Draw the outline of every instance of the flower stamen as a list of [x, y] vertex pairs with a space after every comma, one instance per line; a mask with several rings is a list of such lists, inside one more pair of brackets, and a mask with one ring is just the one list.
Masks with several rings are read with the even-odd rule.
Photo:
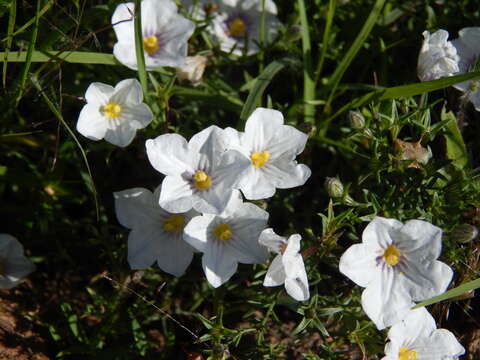
[[393, 266], [397, 265], [400, 260], [401, 254], [401, 253], [398, 248], [394, 245], [390, 245], [384, 252], [383, 256], [385, 260], [389, 265]]
[[121, 105], [117, 103], [112, 102], [110, 103], [109, 103], [103, 107], [103, 114], [108, 118], [118, 118], [121, 114], [123, 110]]
[[154, 35], [143, 38], [143, 46], [146, 53], [151, 56], [156, 53], [159, 49], [160, 46], [159, 43], [157, 36]]
[[261, 168], [266, 164], [269, 159], [270, 155], [270, 153], [266, 151], [262, 152], [256, 152], [251, 154], [250, 158], [254, 167], [257, 168]]
[[230, 226], [227, 224], [221, 224], [217, 226], [216, 226], [213, 232], [214, 235], [219, 239], [223, 241], [227, 241], [231, 240], [232, 236], [232, 234]]
[[399, 351], [398, 356], [399, 360], [416, 360], [418, 356], [416, 350], [411, 350], [407, 348], [403, 347], [401, 347]]
[[185, 221], [183, 216], [179, 215], [172, 215], [172, 216], [163, 222], [163, 229], [170, 232], [178, 232], [182, 231], [185, 225]]
[[247, 30], [247, 27], [244, 21], [239, 17], [237, 17], [230, 22], [228, 28], [228, 32], [230, 36], [235, 37], [244, 37]]
[[197, 170], [193, 176], [193, 180], [194, 186], [199, 190], [203, 190], [201, 191], [208, 189], [212, 186], [212, 182], [211, 177], [207, 175], [204, 171], [198, 170]]

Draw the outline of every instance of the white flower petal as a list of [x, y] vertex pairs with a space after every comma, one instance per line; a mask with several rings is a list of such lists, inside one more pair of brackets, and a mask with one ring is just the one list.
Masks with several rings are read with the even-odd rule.
[[24, 249], [22, 244], [14, 237], [8, 234], [0, 234], [0, 257], [3, 267], [3, 276], [0, 276], [0, 288], [9, 289], [15, 287], [23, 281], [22, 278], [35, 270], [35, 266], [24, 254]]
[[120, 147], [126, 147], [131, 143], [134, 138], [136, 133], [136, 129], [132, 127], [130, 123], [121, 119], [112, 128], [111, 124], [115, 122], [109, 119], [109, 127], [105, 134], [104, 139], [109, 142]]
[[258, 240], [260, 244], [261, 244], [266, 247], [271, 251], [276, 252], [274, 253], [280, 254], [282, 248], [286, 245], [287, 245], [287, 242], [285, 238], [278, 235], [274, 232], [272, 228], [268, 228], [268, 229], [263, 230]]
[[453, 334], [449, 331], [445, 329], [438, 329], [433, 332], [429, 339], [429, 346], [428, 351], [423, 352], [419, 352], [419, 358], [424, 358], [428, 360], [441, 359], [449, 359], [446, 357], [457, 357], [465, 354], [465, 350]]
[[278, 158], [271, 162], [267, 162], [262, 169], [262, 175], [266, 177], [276, 188], [284, 189], [291, 188], [303, 185], [307, 181], [311, 174], [311, 170], [306, 165], [297, 163], [287, 158]]
[[289, 158], [290, 160], [294, 159], [296, 155], [300, 154], [304, 150], [308, 137], [306, 134], [289, 125], [283, 125], [277, 129], [265, 150], [270, 152], [270, 158], [272, 161], [278, 158], [283, 157]]
[[115, 203], [115, 210], [119, 223], [130, 229], [137, 227], [143, 227], [157, 222], [159, 215], [162, 211], [156, 202], [152, 193], [148, 189], [140, 188], [134, 188], [114, 193]]
[[307, 300], [310, 296], [307, 276], [304, 263], [301, 254], [297, 253], [293, 255], [287, 254], [286, 251], [282, 257], [282, 261], [284, 266], [284, 270], [286, 275], [285, 286], [287, 293], [297, 301], [303, 301]]
[[264, 169], [258, 169], [250, 165], [238, 176], [240, 177], [236, 186], [240, 189], [246, 198], [250, 200], [255, 200], [266, 199], [271, 197], [276, 193], [276, 189], [271, 180], [264, 173]]
[[193, 217], [184, 229], [183, 239], [197, 250], [201, 252], [205, 252], [208, 240], [208, 235], [211, 230], [211, 224], [215, 216], [208, 214], [202, 214], [204, 215]]
[[148, 225], [150, 226], [135, 227], [130, 233], [128, 239], [128, 261], [131, 269], [145, 269], [153, 265], [159, 256], [162, 250], [161, 247], [163, 241], [162, 237], [166, 236], [163, 231], [161, 231], [160, 226]]
[[225, 247], [223, 243], [219, 241], [212, 241], [207, 244], [202, 260], [202, 265], [207, 279], [212, 286], [216, 288], [220, 286], [231, 278], [236, 271], [238, 266], [237, 261], [231, 256], [227, 247]]
[[364, 230], [362, 235], [363, 243], [367, 248], [367, 251], [373, 252], [387, 248], [388, 246], [392, 244], [397, 234], [397, 231], [403, 227], [403, 223], [395, 219], [390, 219], [377, 216], [370, 222]]
[[367, 287], [374, 277], [376, 270], [376, 255], [373, 253], [368, 251], [364, 244], [355, 244], [348, 248], [340, 258], [339, 267], [340, 272], [349, 278], [358, 285], [363, 287]]
[[249, 147], [252, 152], [266, 151], [266, 145], [269, 144], [274, 137], [277, 130], [284, 122], [282, 113], [276, 110], [263, 108], [256, 108], [246, 121], [245, 128], [245, 135], [243, 139], [244, 143]]
[[282, 260], [282, 255], [279, 254], [274, 258], [269, 267], [264, 280], [263, 285], [266, 287], [272, 287], [281, 285], [285, 283], [286, 277]]
[[113, 54], [116, 59], [122, 64], [133, 70], [137, 70], [136, 57], [135, 47], [132, 48], [132, 42], [119, 41], [114, 45]]
[[400, 229], [400, 233], [405, 240], [408, 240], [408, 249], [404, 252], [407, 254], [412, 254], [415, 258], [425, 260], [434, 260], [438, 258], [441, 252], [442, 242], [442, 230], [428, 222], [420, 220], [410, 220]]
[[160, 253], [157, 259], [158, 266], [164, 271], [177, 277], [179, 277], [183, 275], [190, 264], [193, 258], [194, 249], [186, 242], [182, 239], [182, 235], [181, 233], [175, 234], [168, 239], [168, 243], [164, 244]]
[[[117, 38], [120, 41], [126, 42], [130, 42], [134, 41], [134, 16], [133, 18], [134, 10], [134, 5], [133, 1], [128, 3], [123, 3], [118, 5], [115, 10], [112, 16], [111, 22]], [[135, 53], [135, 51], [132, 52]]]
[[90, 84], [86, 91], [85, 98], [90, 105], [94, 106], [98, 109], [101, 105], [105, 105], [113, 94], [115, 90], [112, 86], [97, 82], [95, 82]]
[[224, 141], [222, 140], [223, 130], [215, 125], [211, 125], [193, 136], [188, 143], [188, 147], [191, 152], [201, 154], [200, 161], [198, 165], [198, 168], [205, 171], [212, 170], [220, 158], [226, 147]]
[[95, 105], [86, 104], [82, 109], [80, 113], [76, 128], [79, 133], [88, 138], [92, 140], [99, 140], [105, 137], [106, 131], [107, 133], [108, 123], [104, 116], [100, 113], [99, 108]]
[[422, 307], [417, 309], [409, 311], [403, 319], [391, 327], [388, 333], [388, 337], [392, 342], [400, 347], [406, 344], [414, 344], [417, 338], [428, 338], [436, 328], [436, 324], [434, 319], [424, 307]]
[[191, 154], [189, 151], [187, 141], [181, 136], [177, 134], [163, 134], [154, 139], [150, 139], [146, 141], [146, 149], [148, 158], [153, 167], [158, 171], [166, 175], [176, 176], [180, 176], [187, 172], [192, 176], [195, 171], [192, 165], [193, 160]]
[[137, 105], [131, 106], [123, 106], [122, 113], [122, 120], [128, 123], [132, 128], [136, 130], [138, 129], [142, 129], [149, 125], [153, 118], [153, 114], [150, 109], [147, 105], [142, 103]]
[[195, 203], [196, 198], [193, 194], [192, 188], [189, 182], [180, 177], [170, 176], [166, 176], [162, 183], [162, 191], [160, 197], [160, 206], [169, 212], [174, 213], [181, 213], [189, 211]]
[[132, 106], [137, 105], [142, 103], [143, 99], [143, 92], [140, 84], [138, 80], [134, 79], [126, 79], [119, 82], [115, 87], [115, 92], [110, 101], [121, 104], [124, 104]]

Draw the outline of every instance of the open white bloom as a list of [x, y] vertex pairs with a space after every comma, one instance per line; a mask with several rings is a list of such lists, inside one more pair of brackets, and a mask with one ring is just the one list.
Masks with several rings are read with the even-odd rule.
[[465, 350], [452, 333], [445, 329], [437, 329], [435, 321], [426, 309], [422, 307], [415, 310], [411, 310], [405, 318], [401, 321], [392, 326], [388, 333], [388, 337], [390, 342], [386, 344], [385, 351], [386, 356], [381, 360], [456, 360], [460, 356], [464, 354]]
[[285, 284], [286, 292], [297, 301], [306, 301], [310, 296], [307, 276], [302, 256], [300, 252], [300, 246], [301, 236], [298, 234], [294, 234], [287, 239], [277, 235], [270, 227], [262, 232], [259, 239], [259, 243], [265, 246], [270, 250], [278, 254], [271, 263], [264, 280], [264, 286], [269, 287], [278, 286]]
[[8, 234], [0, 234], [0, 289], [9, 289], [14, 287], [21, 283], [23, 278], [35, 270], [35, 266], [24, 254], [24, 249], [21, 243], [14, 237]]
[[[220, 45], [222, 50], [239, 56], [245, 54], [250, 55], [258, 52], [261, 39], [262, 0], [209, 0], [191, 1], [183, 1], [190, 9], [191, 16], [197, 20], [204, 20], [208, 17], [212, 20], [207, 29], [213, 36]], [[265, 0], [265, 18], [264, 37], [265, 43], [272, 41], [277, 36], [279, 28], [282, 25], [276, 16], [277, 12], [277, 8], [275, 4], [272, 0]]]
[[194, 87], [198, 86], [200, 84], [205, 68], [207, 64], [207, 57], [200, 55], [190, 57], [186, 57], [184, 64], [176, 68], [176, 72], [177, 76], [180, 80], [187, 80], [191, 82]]
[[285, 189], [303, 185], [312, 173], [306, 165], [297, 163], [295, 159], [304, 149], [308, 136], [290, 125], [284, 125], [283, 114], [275, 109], [257, 108], [248, 119], [245, 126], [245, 132], [241, 133], [231, 128], [225, 128], [227, 148], [239, 150], [248, 160], [250, 165], [239, 177], [238, 187], [243, 193], [247, 199], [254, 200], [269, 198], [275, 194], [276, 188]]
[[85, 96], [87, 103], [81, 110], [77, 124], [77, 131], [86, 137], [92, 140], [99, 140], [103, 138], [107, 141], [117, 146], [124, 147], [130, 144], [134, 137], [138, 129], [144, 128], [153, 120], [153, 114], [147, 105], [143, 103], [143, 93], [139, 82], [135, 79], [127, 79], [119, 82], [115, 87], [97, 82], [90, 84], [86, 92]]
[[423, 31], [424, 40], [418, 59], [417, 73], [421, 81], [428, 81], [450, 76], [459, 71], [459, 59], [457, 52], [451, 41], [448, 41], [449, 33], [444, 30], [439, 30], [432, 34], [427, 31]]
[[243, 202], [239, 192], [235, 191], [224, 211], [218, 215], [204, 214], [193, 218], [184, 229], [184, 239], [199, 251], [203, 253], [202, 264], [207, 279], [212, 286], [217, 288], [230, 279], [237, 269], [238, 263], [253, 264], [266, 262], [267, 256], [267, 250], [258, 243], [259, 235], [266, 226], [269, 214], [254, 204]]
[[426, 221], [416, 220], [411, 220], [403, 224], [399, 220], [376, 217], [367, 226], [362, 234], [363, 243], [352, 245], [341, 257], [339, 267], [341, 272], [361, 287], [366, 287], [362, 295], [362, 308], [379, 329], [391, 326], [402, 319], [413, 305], [413, 301], [421, 301], [440, 294], [445, 291], [453, 275], [452, 269], [448, 265], [436, 260], [441, 253], [442, 241], [442, 230]]
[[[141, 4], [141, 13], [143, 44], [146, 69], [152, 70], [162, 66], [180, 66], [184, 63], [187, 52], [187, 41], [194, 31], [195, 26], [193, 22], [178, 14], [175, 2], [171, 0], [143, 0]], [[112, 17], [112, 24], [118, 40], [114, 47], [114, 56], [123, 64], [132, 69], [137, 69], [134, 23], [133, 17], [134, 11], [134, 3], [130, 2], [118, 5]]]
[[[459, 38], [452, 41], [452, 43], [456, 49], [460, 59], [459, 64], [459, 74], [465, 73], [473, 71], [478, 71], [478, 65], [480, 58], [480, 27], [467, 27], [469, 28], [464, 28], [459, 31]], [[468, 100], [471, 101], [477, 111], [480, 111], [480, 93], [479, 89], [480, 85], [480, 80], [470, 80], [454, 85], [454, 87], [464, 92]]]
[[177, 134], [167, 134], [161, 135], [154, 139], [147, 140], [146, 144], [147, 154], [150, 162], [156, 170], [166, 175], [162, 184], [162, 190], [159, 201], [161, 207], [172, 213], [186, 212], [192, 208], [202, 213], [218, 214], [222, 212], [230, 199], [239, 174], [249, 166], [249, 161], [236, 150], [225, 151], [223, 140], [224, 130], [212, 125], [192, 137], [188, 143], [183, 137]]
[[161, 185], [153, 192], [143, 188], [134, 188], [114, 193], [116, 214], [120, 223], [131, 230], [128, 239], [128, 261], [132, 269], [144, 269], [149, 267], [156, 261], [160, 269], [177, 277], [181, 276], [192, 261], [194, 250], [182, 237], [184, 226], [195, 216], [199, 214], [194, 211], [190, 211], [185, 213], [171, 214], [160, 207], [158, 203], [161, 191]]

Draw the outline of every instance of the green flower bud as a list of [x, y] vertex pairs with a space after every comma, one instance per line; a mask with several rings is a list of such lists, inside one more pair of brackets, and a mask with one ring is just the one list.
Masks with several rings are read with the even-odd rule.
[[363, 115], [360, 112], [356, 111], [350, 111], [348, 112], [348, 116], [350, 123], [351, 127], [355, 129], [360, 129], [364, 128], [365, 124], [365, 119]]
[[338, 178], [334, 177], [327, 177], [324, 184], [327, 192], [330, 197], [335, 199], [338, 198], [342, 198], [344, 193], [344, 187], [342, 183]]
[[478, 233], [478, 229], [474, 226], [469, 224], [460, 224], [454, 228], [450, 234], [450, 237], [454, 240], [461, 243], [467, 243], [471, 241], [477, 237], [479, 232]]

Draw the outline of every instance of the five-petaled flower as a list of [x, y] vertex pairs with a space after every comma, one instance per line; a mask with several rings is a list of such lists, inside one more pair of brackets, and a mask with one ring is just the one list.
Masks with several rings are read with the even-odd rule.
[[[177, 6], [173, 0], [142, 0], [141, 7], [142, 35], [146, 69], [152, 70], [162, 66], [180, 66], [184, 63], [187, 52], [187, 41], [195, 29], [194, 23], [178, 14]], [[123, 64], [132, 69], [137, 69], [137, 64], [135, 48], [135, 36], [133, 16], [134, 12], [134, 3], [129, 2], [118, 5], [112, 17], [112, 22], [118, 41], [114, 46], [114, 56]]]
[[388, 333], [388, 337], [390, 341], [386, 344], [385, 351], [386, 356], [381, 360], [421, 360], [425, 359], [438, 360], [456, 360], [460, 356], [465, 353], [465, 350], [452, 333], [445, 329], [437, 329], [435, 321], [426, 309], [422, 307], [409, 312], [405, 318], [392, 326]]
[[268, 213], [254, 204], [243, 202], [239, 191], [235, 191], [224, 211], [218, 215], [204, 214], [193, 218], [186, 226], [184, 232], [184, 239], [199, 251], [203, 253], [202, 264], [207, 280], [215, 288], [220, 286], [231, 278], [236, 271], [239, 263], [252, 264], [264, 263], [267, 258], [267, 250], [257, 242], [262, 230], [267, 226]]
[[282, 113], [276, 110], [261, 108], [257, 108], [247, 120], [244, 133], [239, 132], [232, 128], [225, 129], [227, 147], [241, 152], [250, 161], [250, 166], [239, 175], [238, 186], [247, 199], [254, 200], [269, 198], [275, 194], [276, 188], [285, 189], [303, 185], [312, 173], [307, 166], [296, 162], [295, 157], [303, 151], [307, 140], [307, 135], [291, 126], [284, 124]]
[[184, 228], [191, 218], [199, 214], [194, 211], [189, 211], [185, 213], [171, 214], [160, 207], [158, 203], [161, 191], [161, 185], [153, 192], [143, 188], [134, 188], [114, 193], [116, 214], [120, 223], [131, 230], [128, 239], [128, 261], [132, 269], [144, 269], [149, 267], [156, 261], [160, 269], [177, 277], [181, 276], [192, 261], [194, 250], [182, 237]]
[[261, 39], [261, 34], [262, 14], [264, 10], [265, 21], [264, 36], [265, 43], [274, 40], [278, 33], [281, 24], [276, 16], [277, 10], [275, 3], [271, 0], [264, 0], [264, 9], [262, 4], [263, 0], [201, 0], [192, 5], [192, 1], [185, 1], [185, 3], [190, 9], [191, 16], [198, 21], [208, 19], [212, 20], [206, 30], [216, 39], [222, 50], [239, 56], [244, 54], [251, 55], [258, 52]]
[[300, 246], [301, 236], [297, 234], [292, 235], [287, 239], [278, 235], [270, 228], [263, 230], [259, 238], [259, 243], [265, 246], [270, 250], [278, 254], [274, 259], [270, 265], [264, 280], [264, 286], [268, 287], [279, 286], [285, 283], [285, 289], [289, 295], [298, 301], [305, 301], [310, 297], [308, 280], [302, 256], [300, 252]]
[[192, 208], [202, 213], [218, 214], [222, 212], [230, 199], [239, 174], [249, 166], [249, 161], [237, 151], [233, 150], [225, 151], [225, 146], [223, 140], [224, 130], [212, 125], [192, 137], [188, 143], [183, 137], [177, 134], [167, 134], [161, 135], [154, 139], [147, 140], [146, 147], [149, 161], [156, 170], [166, 175], [162, 184], [162, 190], [159, 201], [161, 207], [172, 213], [186, 212]]
[[341, 272], [347, 276], [359, 286], [366, 287], [362, 295], [362, 305], [365, 312], [369, 316], [379, 329], [391, 326], [402, 319], [413, 305], [413, 301], [421, 301], [440, 294], [445, 291], [453, 276], [452, 270], [448, 265], [436, 260], [441, 253], [442, 241], [442, 233], [441, 229], [425, 221], [419, 220], [411, 220], [404, 224], [397, 220], [380, 217], [375, 217], [365, 229], [362, 236], [364, 243], [352, 245], [341, 257], [339, 267]]
[[0, 234], [0, 289], [9, 289], [14, 287], [21, 283], [23, 278], [35, 270], [35, 266], [24, 254], [24, 249], [21, 243], [14, 237], [8, 234]]
[[153, 120], [153, 114], [147, 105], [143, 103], [143, 92], [137, 79], [126, 79], [118, 83], [115, 87], [97, 82], [90, 84], [86, 92], [85, 96], [87, 103], [81, 110], [77, 124], [77, 130], [86, 137], [92, 140], [99, 140], [103, 138], [107, 141], [117, 146], [124, 147], [130, 144], [134, 137], [138, 129], [144, 128]]

